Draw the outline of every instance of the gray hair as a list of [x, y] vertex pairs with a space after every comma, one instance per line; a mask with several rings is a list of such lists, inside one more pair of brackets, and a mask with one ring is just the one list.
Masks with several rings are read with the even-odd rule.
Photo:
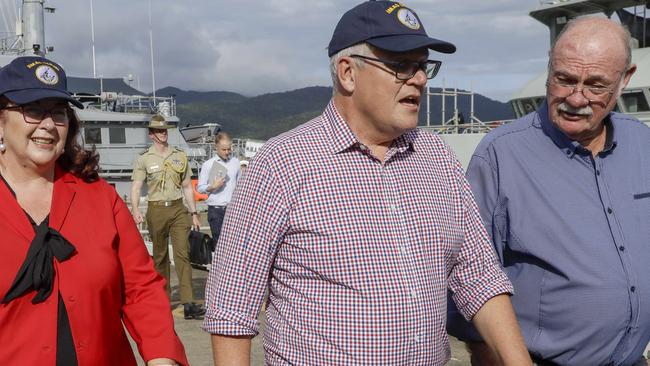
[[[343, 57], [348, 57], [354, 54], [365, 56], [373, 56], [373, 50], [372, 46], [365, 42], [362, 42], [346, 48], [341, 50], [335, 54], [330, 57], [330, 71], [332, 80], [333, 88], [333, 94], [336, 94], [338, 89], [340, 86], [338, 80], [337, 69], [338, 61]], [[354, 61], [357, 66], [363, 67], [362, 61], [355, 59]]]

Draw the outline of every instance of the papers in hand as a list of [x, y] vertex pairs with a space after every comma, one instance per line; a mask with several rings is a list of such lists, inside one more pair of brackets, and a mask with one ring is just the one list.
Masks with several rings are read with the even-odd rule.
[[211, 168], [209, 175], [209, 181], [208, 179], [209, 184], [212, 184], [216, 178], [225, 178], [226, 182], [228, 180], [227, 175], [227, 168], [219, 162], [218, 161], [214, 161]]

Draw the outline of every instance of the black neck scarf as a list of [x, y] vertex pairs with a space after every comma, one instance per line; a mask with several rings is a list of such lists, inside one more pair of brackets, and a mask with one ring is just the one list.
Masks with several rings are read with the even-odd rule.
[[[77, 249], [57, 231], [49, 227], [49, 214], [38, 226], [29, 214], [25, 212], [36, 234], [30, 245], [27, 255], [11, 287], [0, 303], [6, 304], [34, 288], [37, 292], [31, 303], [36, 304], [44, 301], [51, 295], [53, 288], [54, 271], [53, 262], [55, 256], [59, 262], [67, 260]], [[67, 311], [60, 292], [58, 296], [56, 366], [77, 366], [78, 364]], [[1, 180], [16, 198], [15, 192], [1, 174]]]
[[33, 289], [38, 293], [33, 297], [32, 302], [34, 304], [40, 303], [46, 300], [52, 292], [54, 275], [54, 268], [53, 261], [55, 257], [60, 263], [70, 258], [75, 251], [75, 247], [57, 231], [49, 226], [49, 221], [47, 218], [36, 227], [36, 234], [30, 245], [26, 258], [20, 268], [9, 290], [1, 302], [5, 304]]

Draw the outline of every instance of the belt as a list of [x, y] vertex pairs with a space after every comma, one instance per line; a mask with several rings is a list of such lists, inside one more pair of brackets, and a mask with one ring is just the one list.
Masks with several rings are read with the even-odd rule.
[[169, 207], [177, 204], [182, 203], [182, 199], [175, 199], [177, 200], [167, 201], [149, 201], [148, 204], [154, 206], [160, 206]]

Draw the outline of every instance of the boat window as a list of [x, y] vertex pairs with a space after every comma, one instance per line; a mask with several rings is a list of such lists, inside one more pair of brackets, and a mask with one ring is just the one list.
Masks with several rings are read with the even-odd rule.
[[524, 113], [527, 114], [534, 112], [538, 107], [540, 103], [540, 102], [539, 98], [531, 98], [523, 101]]
[[535, 111], [545, 99], [542, 97], [535, 97], [531, 98], [520, 99], [512, 102], [512, 105], [515, 113], [518, 118]]
[[125, 128], [121, 127], [112, 127], [114, 128], [109, 128], [109, 142], [112, 143], [121, 144], [125, 144], [126, 142]]
[[642, 91], [636, 91], [634, 92], [624, 93], [621, 97], [626, 111], [630, 113], [650, 111], [650, 108], [646, 99]]
[[102, 144], [101, 135], [101, 128], [97, 127], [85, 127], [84, 130], [84, 139], [86, 144]]

